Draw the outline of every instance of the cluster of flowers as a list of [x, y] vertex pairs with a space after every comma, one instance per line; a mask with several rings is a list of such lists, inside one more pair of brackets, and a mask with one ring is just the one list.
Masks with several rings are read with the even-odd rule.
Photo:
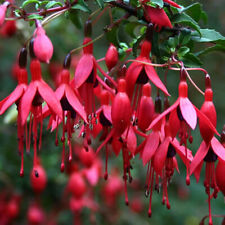
[[[131, 64], [128, 68], [120, 63], [116, 47], [111, 44], [104, 59], [109, 72], [105, 72], [93, 55], [93, 42], [90, 36], [90, 20], [86, 25], [85, 37], [83, 43], [83, 53], [76, 67], [74, 77], [70, 81], [71, 52], [66, 57], [59, 75], [61, 80], [54, 92], [42, 78], [40, 62], [49, 63], [53, 53], [53, 46], [40, 23], [36, 21], [36, 29], [29, 47], [30, 53], [30, 64], [31, 80], [28, 85], [26, 65], [27, 65], [27, 50], [25, 46], [20, 52], [16, 72], [18, 84], [15, 90], [7, 97], [0, 102], [0, 116], [14, 103], [17, 105], [18, 115], [17, 119], [18, 139], [18, 149], [21, 156], [21, 166], [20, 175], [23, 176], [24, 171], [23, 158], [25, 145], [27, 153], [30, 151], [31, 137], [33, 138], [33, 149], [34, 155], [32, 179], [38, 179], [36, 186], [38, 192], [44, 189], [38, 185], [45, 185], [45, 178], [40, 183], [41, 171], [36, 149], [41, 149], [43, 119], [50, 117], [48, 127], [56, 131], [56, 145], [58, 145], [58, 128], [62, 123], [62, 133], [61, 140], [63, 147], [62, 154], [61, 171], [65, 170], [66, 143], [69, 148], [68, 162], [72, 162], [73, 155], [72, 144], [72, 135], [77, 129], [82, 142], [83, 147], [86, 151], [83, 161], [93, 156], [92, 143], [100, 133], [100, 143], [96, 150], [97, 155], [105, 145], [106, 158], [104, 179], [108, 178], [108, 171], [107, 167], [109, 151], [113, 151], [117, 157], [122, 150], [123, 166], [123, 175], [126, 205], [128, 204], [127, 183], [132, 181], [131, 170], [132, 166], [131, 160], [139, 154], [144, 166], [148, 164], [146, 183], [146, 195], [150, 196], [148, 213], [151, 217], [151, 205], [153, 189], [159, 190], [160, 187], [163, 193], [162, 202], [170, 209], [167, 189], [175, 170], [179, 171], [176, 154], [180, 157], [186, 167], [186, 184], [190, 185], [190, 175], [194, 174], [198, 182], [203, 164], [206, 163], [204, 187], [208, 196], [209, 212], [209, 224], [212, 224], [210, 201], [213, 195], [216, 199], [219, 189], [225, 194], [223, 173], [225, 169], [225, 163], [224, 134], [222, 134], [222, 145], [213, 135], [219, 135], [216, 129], [217, 116], [213, 101], [213, 92], [209, 75], [205, 74], [205, 100], [200, 110], [192, 104], [188, 97], [187, 70], [182, 63], [172, 57], [167, 66], [170, 70], [172, 64], [180, 65], [179, 97], [170, 107], [168, 99], [170, 95], [165, 84], [160, 79], [154, 68], [150, 58], [150, 54], [152, 46], [151, 38], [149, 34], [153, 32], [153, 26], [150, 24], [146, 32], [146, 37], [140, 45], [140, 54]], [[81, 198], [86, 191], [86, 187], [79, 172], [74, 172], [70, 178], [68, 188], [73, 194], [71, 201], [71, 208], [75, 210], [85, 204], [90, 203], [90, 207], [96, 208], [94, 204]], [[146, 4], [147, 1], [141, 1], [145, 8], [145, 17], [157, 26], [159, 31], [163, 26], [172, 27], [170, 22], [163, 9], [154, 8]], [[196, 129], [197, 119], [203, 141], [193, 158], [192, 152], [187, 146], [187, 142], [192, 142], [191, 130]], [[151, 95], [151, 86], [150, 82], [158, 88], [158, 94], [154, 103]], [[95, 184], [99, 178], [87, 172], [87, 178], [91, 184]], [[6, 10], [8, 3], [1, 5], [0, 22], [4, 20], [2, 16]], [[162, 104], [159, 91], [164, 92], [164, 109], [162, 112]], [[164, 2], [176, 7], [180, 7], [175, 3], [168, 0]], [[142, 143], [137, 147], [137, 137], [142, 137]], [[40, 125], [39, 140], [38, 144], [38, 125]], [[215, 170], [215, 164], [218, 158], [219, 162]], [[26, 125], [29, 117], [29, 127]], [[110, 75], [117, 73], [117, 77]], [[213, 188], [213, 194], [209, 189]]]

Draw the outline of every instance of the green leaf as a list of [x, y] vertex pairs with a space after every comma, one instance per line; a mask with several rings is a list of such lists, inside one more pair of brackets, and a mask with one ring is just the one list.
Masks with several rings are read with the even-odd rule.
[[192, 67], [201, 66], [202, 64], [201, 60], [196, 56], [192, 53], [188, 52], [190, 53], [188, 53], [183, 57], [182, 58], [185, 66]]
[[151, 3], [156, 5], [160, 7], [161, 8], [163, 8], [164, 3], [163, 0], [151, 0]]
[[143, 25], [141, 23], [133, 21], [134, 22], [127, 22], [125, 25], [125, 29], [128, 34], [133, 38], [136, 38], [135, 30], [138, 26]]
[[75, 26], [79, 29], [83, 28], [82, 27], [82, 24], [81, 20], [80, 11], [78, 10], [73, 10], [73, 9], [69, 11], [69, 18]]
[[104, 8], [104, 1], [102, 0], [95, 0], [99, 6], [100, 8]]
[[173, 23], [177, 23], [186, 25], [194, 29], [200, 34], [200, 28], [196, 21], [190, 17], [190, 16], [185, 13], [181, 13], [183, 14], [177, 14], [173, 16], [172, 21]]
[[190, 50], [188, 47], [184, 46], [183, 46], [179, 48], [177, 53], [179, 58], [180, 58], [187, 54]]
[[32, 14], [28, 16], [28, 19], [33, 19], [42, 20], [44, 17], [40, 15], [36, 14]]
[[27, 0], [25, 1], [24, 1], [21, 7], [23, 8], [28, 5], [32, 3], [40, 4], [41, 2], [37, 0]]
[[207, 17], [205, 12], [202, 8], [202, 5], [199, 3], [194, 3], [182, 9], [181, 12], [185, 12], [184, 11], [189, 15], [197, 22], [199, 22], [201, 18], [204, 22], [207, 22]]
[[47, 9], [51, 8], [56, 5], [63, 6], [63, 4], [61, 2], [51, 1], [49, 2], [45, 5], [46, 10]]
[[77, 4], [74, 5], [70, 8], [74, 9], [78, 9], [84, 12], [86, 12], [90, 13], [91, 11], [88, 7], [87, 3], [84, 2], [84, 0], [78, 0]]
[[184, 29], [180, 32], [179, 37], [179, 44], [181, 45], [185, 45], [190, 41], [191, 37], [191, 31], [188, 29]]
[[192, 32], [192, 40], [196, 41], [197, 42], [215, 42], [223, 44], [225, 44], [225, 37], [223, 36], [218, 32], [213, 29], [200, 29], [200, 35], [201, 33], [200, 37], [197, 32]]
[[195, 52], [195, 56], [202, 56], [207, 54], [211, 52], [218, 51], [225, 52], [225, 47], [224, 45], [216, 44], [216, 45], [206, 48], [203, 50], [196, 53]]
[[118, 47], [120, 46], [118, 38], [118, 27], [113, 27], [111, 30], [106, 33], [107, 40], [112, 43], [116, 46]]

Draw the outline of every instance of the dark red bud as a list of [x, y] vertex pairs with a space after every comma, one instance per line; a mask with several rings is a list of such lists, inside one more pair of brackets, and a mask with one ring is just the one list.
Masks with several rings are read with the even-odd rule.
[[63, 65], [64, 69], [69, 69], [71, 64], [71, 55], [72, 54], [68, 53], [65, 58], [64, 61]]
[[149, 23], [147, 26], [146, 33], [146, 37], [145, 35], [146, 39], [147, 40], [150, 42], [151, 42], [153, 37], [154, 27], [152, 23]]
[[211, 88], [211, 82], [210, 75], [208, 74], [206, 74], [205, 79], [205, 86], [206, 90], [207, 88]]
[[91, 20], [87, 20], [85, 24], [84, 31], [84, 36], [87, 37], [91, 37], [92, 33], [92, 24]]
[[31, 58], [36, 58], [35, 54], [34, 53], [33, 45], [34, 41], [34, 38], [32, 38], [29, 45], [29, 53]]
[[25, 68], [27, 64], [27, 49], [24, 47], [20, 50], [19, 58], [18, 62], [19, 60], [19, 65], [21, 68]]
[[155, 100], [155, 112], [157, 113], [161, 113], [162, 111], [162, 100], [160, 96], [157, 96]]

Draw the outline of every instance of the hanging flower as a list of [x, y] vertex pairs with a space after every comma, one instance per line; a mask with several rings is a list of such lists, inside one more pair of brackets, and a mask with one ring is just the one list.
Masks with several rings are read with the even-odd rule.
[[[25, 92], [27, 88], [27, 72], [25, 66], [26, 68], [27, 58], [27, 50], [23, 47], [21, 51], [20, 51], [17, 69], [15, 70], [18, 83], [17, 87], [14, 90], [11, 94], [0, 102], [0, 115], [2, 115], [11, 105], [15, 103], [17, 106], [18, 115], [17, 118], [17, 127], [18, 145], [19, 153], [21, 156], [21, 163], [20, 176], [23, 176], [24, 172], [23, 163], [24, 140], [24, 136], [25, 130], [24, 126], [22, 123], [21, 113], [21, 109], [20, 105], [21, 103], [21, 99]], [[27, 134], [27, 130], [26, 128], [26, 132]]]
[[46, 33], [42, 26], [38, 26], [35, 31], [34, 34], [34, 41], [33, 46], [35, 55], [40, 61], [44, 62], [49, 63], [51, 58], [52, 58], [53, 52], [53, 46], [51, 42], [51, 41], [46, 34]]
[[9, 4], [9, 2], [8, 1], [4, 2], [1, 6], [0, 4], [0, 26], [2, 26], [5, 20], [6, 12], [7, 8]]
[[[32, 130], [34, 142], [34, 170], [37, 165], [37, 136], [38, 122], [40, 122], [41, 124], [40, 130], [39, 149], [41, 148], [42, 122], [43, 117], [42, 112], [42, 104], [44, 100], [47, 104], [53, 116], [58, 116], [62, 120], [62, 108], [53, 91], [42, 78], [41, 73], [41, 68], [40, 63], [38, 59], [32, 59], [30, 65], [31, 77], [31, 81], [26, 90], [21, 100], [21, 105], [20, 103], [21, 111], [21, 121], [22, 125], [25, 125], [29, 113], [31, 113], [30, 120], [29, 146], [30, 145], [31, 131], [31, 124], [33, 125]], [[31, 123], [33, 119], [33, 124]]]

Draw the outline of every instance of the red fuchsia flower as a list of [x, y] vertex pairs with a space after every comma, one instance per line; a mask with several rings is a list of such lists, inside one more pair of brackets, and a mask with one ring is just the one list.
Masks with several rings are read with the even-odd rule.
[[[200, 131], [203, 141], [200, 146], [191, 164], [190, 173], [194, 172], [198, 183], [200, 176], [201, 169], [204, 161], [206, 162], [206, 169], [204, 185], [205, 186], [205, 190], [208, 196], [209, 212], [209, 224], [211, 225], [212, 223], [211, 207], [210, 200], [211, 199], [210, 192], [210, 187], [214, 189], [213, 195], [216, 199], [219, 189], [216, 182], [216, 178], [215, 163], [218, 157], [225, 162], [225, 149], [221, 143], [214, 137], [215, 132], [207, 127], [208, 125], [204, 119], [200, 118], [199, 121], [199, 125]], [[216, 127], [217, 119], [215, 107], [213, 103], [213, 92], [211, 88], [211, 83], [209, 75], [206, 75], [206, 81], [205, 100], [200, 110], [210, 120], [214, 127]]]
[[[153, 66], [148, 64], [152, 62], [151, 61], [149, 57], [149, 56], [151, 49], [151, 43], [149, 40], [149, 37], [147, 37], [148, 39], [144, 40], [141, 46], [141, 50], [140, 54], [136, 59], [129, 67], [126, 73], [127, 91], [128, 95], [131, 101], [133, 97], [132, 108], [132, 109], [134, 113], [134, 121], [136, 120], [135, 109], [136, 107], [136, 113], [138, 112], [138, 108], [140, 103], [141, 94], [142, 92], [141, 90], [144, 84], [148, 83], [149, 80], [161, 90], [168, 96], [169, 94], [166, 88], [158, 76]], [[152, 26], [148, 26], [146, 34], [146, 36], [150, 36], [152, 35]], [[136, 90], [135, 88], [136, 85]]]
[[[208, 118], [199, 110], [192, 104], [188, 98], [188, 88], [186, 80], [186, 71], [183, 69], [181, 69], [181, 79], [179, 85], [179, 96], [175, 103], [167, 109], [161, 114], [153, 120], [151, 124], [147, 130], [150, 130], [155, 125], [168, 114], [169, 114], [169, 118], [171, 137], [174, 138], [177, 134], [179, 131], [180, 144], [184, 144], [186, 148], [187, 146], [187, 140], [189, 137], [189, 141], [192, 142], [192, 137], [190, 134], [190, 128], [194, 130], [196, 126], [197, 122], [197, 116], [207, 124], [208, 122], [208, 128], [213, 131], [217, 132], [215, 128]], [[187, 170], [186, 183], [189, 184], [190, 182], [188, 161], [187, 160], [186, 167], [187, 165]], [[187, 152], [186, 150], [186, 154], [187, 156]]]
[[[144, 5], [144, 16], [147, 21], [153, 23], [155, 28], [158, 27], [158, 31], [159, 31], [163, 28], [161, 27], [167, 27], [172, 28], [172, 24], [171, 24], [170, 20], [167, 15], [163, 8], [159, 8], [157, 5], [157, 7], [153, 7], [145, 3], [150, 2], [150, 1], [145, 0], [140, 2]], [[167, 3], [172, 6], [178, 8], [180, 8], [180, 6], [174, 2], [170, 0], [166, 0], [163, 2]]]
[[78, 90], [85, 107], [85, 111], [86, 111], [88, 117], [88, 121], [89, 125], [85, 126], [84, 135], [85, 135], [84, 144], [86, 147], [90, 144], [91, 144], [90, 134], [93, 126], [92, 122], [93, 116], [95, 119], [96, 115], [94, 89], [98, 82], [104, 87], [109, 90], [112, 91], [101, 79], [97, 74], [97, 68], [98, 68], [100, 72], [104, 74], [108, 79], [116, 85], [114, 81], [105, 73], [97, 63], [93, 55], [93, 44], [91, 43], [92, 39], [88, 37], [87, 36], [84, 40], [83, 45], [88, 45], [84, 47], [83, 48], [83, 55], [79, 61], [76, 68], [74, 78], [72, 82], [72, 86]]
[[[69, 162], [73, 161], [72, 160], [72, 145], [71, 141], [72, 137], [72, 133], [74, 132], [74, 126], [79, 120], [79, 118], [83, 119], [86, 124], [87, 122], [87, 117], [86, 113], [82, 104], [81, 104], [76, 92], [72, 88], [69, 83], [70, 83], [70, 73], [68, 69], [64, 68], [61, 72], [60, 74], [61, 78], [61, 83], [57, 89], [56, 88], [55, 94], [58, 100], [59, 100], [63, 110], [63, 115], [62, 113], [63, 121], [62, 119], [63, 127], [63, 131], [61, 140], [63, 144], [62, 160], [61, 165], [61, 171], [64, 171], [65, 146], [65, 140], [66, 142], [65, 133], [67, 133], [67, 137], [68, 141], [67, 141], [69, 148]], [[60, 118], [56, 117], [56, 126], [58, 127], [59, 121], [60, 123]], [[65, 120], [66, 116], [67, 118], [66, 123]]]
[[118, 92], [115, 97], [112, 103], [111, 114], [112, 123], [113, 127], [110, 132], [106, 138], [98, 148], [96, 152], [97, 154], [101, 149], [111, 138], [111, 137], [118, 138], [123, 134], [130, 124], [131, 114], [131, 108], [130, 101], [126, 93], [126, 82], [124, 79], [120, 79], [118, 83]]
[[9, 5], [9, 2], [8, 1], [4, 2], [1, 6], [0, 4], [0, 26], [2, 26], [5, 20], [6, 13], [8, 5]]
[[[140, 152], [140, 155], [143, 161], [143, 165], [145, 165], [151, 160], [155, 153], [160, 143], [164, 136], [162, 132], [161, 133], [164, 122], [159, 121], [161, 122], [159, 123], [153, 127], [152, 132], [151, 132], [137, 149], [136, 152], [136, 154]], [[154, 117], [157, 117], [161, 111], [161, 98], [158, 96], [157, 95], [155, 102], [155, 112]]]
[[118, 58], [119, 58], [117, 49], [116, 48], [113, 44], [110, 44], [110, 45], [107, 51], [105, 58], [105, 62], [109, 71], [118, 63]]
[[43, 124], [42, 105], [43, 101], [45, 101], [51, 111], [52, 115], [57, 116], [62, 120], [62, 109], [60, 103], [57, 99], [54, 92], [42, 78], [41, 71], [41, 66], [39, 60], [32, 58], [30, 65], [31, 77], [31, 81], [24, 94], [21, 100], [21, 105], [20, 103], [21, 111], [21, 122], [23, 126], [26, 123], [29, 113], [31, 113], [30, 118], [30, 126], [29, 139], [28, 150], [30, 145], [31, 131], [31, 124], [32, 126], [32, 130], [34, 142], [34, 171], [37, 164], [37, 137], [38, 123], [40, 120], [40, 129], [39, 150], [41, 147], [42, 125]]
[[27, 73], [26, 69], [27, 51], [24, 47], [20, 52], [18, 63], [18, 67], [17, 68], [16, 73], [18, 84], [17, 86], [11, 94], [0, 102], [0, 115], [2, 115], [11, 105], [15, 103], [17, 106], [18, 115], [17, 118], [17, 127], [18, 143], [18, 147], [19, 153], [21, 156], [21, 163], [20, 176], [23, 176], [24, 172], [23, 163], [24, 140], [24, 131], [25, 129], [23, 123], [22, 125], [21, 110], [20, 103], [21, 105], [21, 99], [27, 88]]
[[45, 30], [43, 28], [40, 24], [38, 24], [33, 36], [34, 37], [34, 41], [33, 45], [35, 56], [42, 62], [44, 62], [49, 63], [51, 58], [52, 58], [53, 52], [53, 46], [51, 41], [46, 34]]

